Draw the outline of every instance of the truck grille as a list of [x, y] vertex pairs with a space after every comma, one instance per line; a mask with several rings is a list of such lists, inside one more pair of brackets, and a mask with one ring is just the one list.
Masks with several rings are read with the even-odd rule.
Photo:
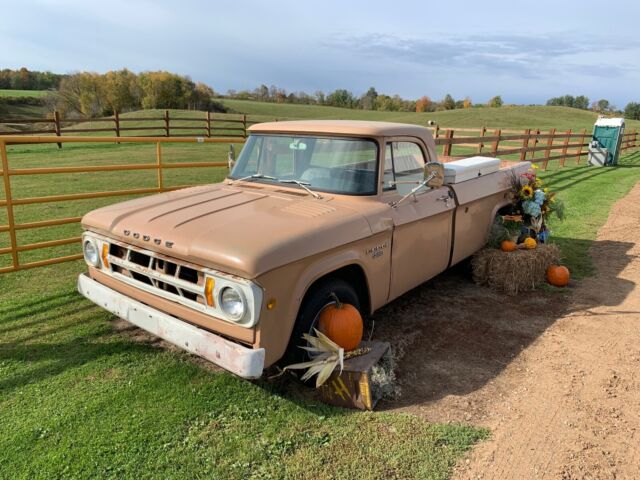
[[172, 299], [181, 303], [193, 303], [205, 305], [204, 292], [204, 273], [191, 266], [146, 250], [136, 249], [124, 244], [110, 243], [108, 260], [110, 269], [113, 274], [124, 276], [129, 283], [139, 286], [145, 290], [152, 291], [161, 296]]

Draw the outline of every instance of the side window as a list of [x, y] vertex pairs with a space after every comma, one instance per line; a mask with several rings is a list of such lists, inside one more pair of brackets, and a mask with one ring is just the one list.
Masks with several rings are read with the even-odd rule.
[[383, 179], [383, 190], [390, 190], [395, 188], [393, 182], [395, 179], [393, 168], [392, 144], [387, 142], [385, 150], [385, 159]]
[[[425, 159], [422, 151], [417, 144], [410, 142], [391, 142], [391, 148], [392, 152], [393, 176], [390, 181], [395, 177], [397, 192], [402, 195], [409, 193], [424, 177], [424, 173]], [[385, 163], [385, 187], [387, 187], [387, 166]]]

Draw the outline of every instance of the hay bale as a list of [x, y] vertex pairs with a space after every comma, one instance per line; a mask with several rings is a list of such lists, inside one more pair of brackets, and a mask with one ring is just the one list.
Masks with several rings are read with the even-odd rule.
[[533, 290], [538, 286], [546, 282], [546, 271], [549, 266], [560, 263], [560, 251], [556, 245], [540, 244], [533, 250], [519, 249], [512, 252], [504, 252], [498, 249], [484, 249], [477, 253], [472, 259], [473, 278], [476, 283], [510, 294], [516, 294], [520, 292]]

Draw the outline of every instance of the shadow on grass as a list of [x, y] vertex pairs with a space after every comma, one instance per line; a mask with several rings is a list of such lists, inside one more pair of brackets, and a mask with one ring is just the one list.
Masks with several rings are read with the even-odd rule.
[[40, 343], [8, 344], [0, 344], [0, 361], [14, 361], [39, 364], [36, 368], [27, 368], [23, 374], [11, 375], [7, 378], [0, 380], [0, 394], [6, 395], [11, 390], [21, 388], [29, 384], [41, 382], [47, 379], [61, 374], [68, 370], [76, 368], [90, 362], [94, 362], [101, 357], [117, 355], [129, 353], [133, 350], [150, 353], [153, 351], [152, 347], [141, 345], [136, 345], [126, 341], [105, 342], [100, 340], [101, 335], [93, 335], [89, 336], [77, 337], [65, 342]]
[[515, 357], [530, 345], [558, 319], [577, 309], [581, 310], [603, 305], [612, 306], [619, 305], [634, 288], [633, 282], [618, 278], [617, 274], [630, 262], [628, 252], [634, 245], [630, 243], [605, 241], [601, 242], [588, 242], [583, 240], [563, 239], [567, 242], [584, 242], [581, 246], [607, 252], [607, 272], [599, 271], [599, 280], [615, 286], [606, 290], [614, 295], [605, 296], [596, 292], [591, 296], [580, 295], [585, 301], [578, 306], [570, 294], [572, 287], [565, 289], [545, 289], [516, 296], [507, 296], [476, 285], [471, 280], [467, 264], [460, 265], [406, 294], [374, 314], [376, 328], [374, 338], [391, 342], [398, 361], [398, 377], [403, 395], [396, 401], [386, 401], [381, 404], [383, 409], [411, 406], [435, 401], [450, 395], [464, 395], [481, 388], [501, 373]]

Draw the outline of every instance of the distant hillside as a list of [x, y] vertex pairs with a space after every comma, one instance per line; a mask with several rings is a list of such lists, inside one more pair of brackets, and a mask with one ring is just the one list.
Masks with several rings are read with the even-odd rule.
[[49, 94], [53, 93], [52, 91], [44, 90], [18, 90], [4, 89], [0, 89], [0, 98], [5, 97], [21, 98], [24, 97], [35, 97], [39, 98], [44, 97]]
[[[539, 106], [506, 106], [498, 108], [479, 108], [461, 109], [429, 113], [391, 112], [356, 110], [324, 106], [284, 104], [225, 99], [221, 102], [233, 112], [246, 114], [280, 118], [347, 119], [389, 121], [426, 125], [429, 119], [444, 127], [495, 127], [520, 129], [531, 128], [547, 129], [552, 128], [565, 130], [570, 128], [575, 129], [592, 128], [597, 116], [594, 112], [565, 107]], [[640, 127], [640, 121], [628, 121], [627, 124], [632, 127]]]

